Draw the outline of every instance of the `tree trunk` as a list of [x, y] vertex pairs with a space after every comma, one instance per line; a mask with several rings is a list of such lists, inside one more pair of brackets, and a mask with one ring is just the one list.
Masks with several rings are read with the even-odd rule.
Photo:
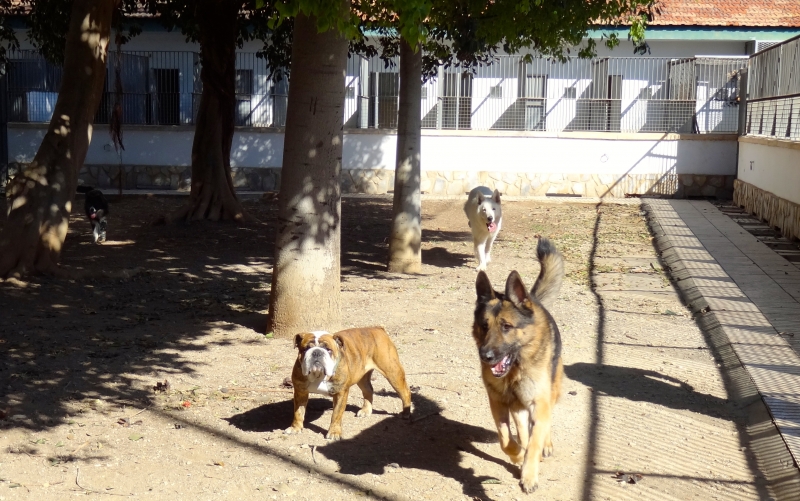
[[272, 282], [269, 329], [278, 337], [286, 337], [304, 330], [338, 330], [341, 323], [340, 292], [340, 219], [341, 215], [340, 184], [345, 73], [347, 60], [348, 42], [334, 28], [322, 33], [317, 32], [315, 18], [299, 14], [295, 19], [292, 49], [292, 62], [279, 201], [278, 228]]
[[75, 0], [72, 5], [71, 18], [66, 40], [62, 83], [49, 127], [32, 162], [18, 174], [10, 184], [7, 192], [9, 212], [7, 222], [0, 236], [0, 277], [18, 276], [26, 272], [54, 273], [58, 271], [57, 264], [67, 232], [79, 171], [85, 159], [91, 139], [93, 121], [102, 93], [106, 72], [106, 63], [112, 15], [119, 0]]
[[244, 210], [235, 193], [231, 175], [230, 158], [234, 132], [235, 96], [235, 75], [237, 24], [241, 0], [202, 0], [198, 3], [196, 12], [200, 22], [201, 70], [202, 91], [196, 119], [192, 156], [191, 194], [188, 205], [167, 217], [168, 222], [199, 220], [230, 220], [241, 222], [245, 219]]
[[421, 89], [422, 51], [418, 47], [416, 51], [402, 38], [400, 44], [400, 78], [396, 165], [393, 202], [393, 219], [389, 244], [388, 271], [400, 273], [419, 273], [421, 269], [421, 206], [420, 197], [421, 175], [420, 159], [421, 153]]

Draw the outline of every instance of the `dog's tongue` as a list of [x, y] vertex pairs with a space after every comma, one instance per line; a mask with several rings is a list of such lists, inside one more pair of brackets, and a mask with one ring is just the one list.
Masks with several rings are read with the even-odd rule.
[[94, 219], [96, 218], [96, 214], [91, 214], [90, 218]]
[[507, 361], [508, 357], [508, 355], [507, 355], [499, 362], [494, 366], [492, 367], [492, 371], [494, 375], [499, 375], [503, 374], [504, 370], [504, 365]]
[[487, 228], [490, 233], [495, 231], [497, 227], [497, 225], [493, 222], [487, 224]]

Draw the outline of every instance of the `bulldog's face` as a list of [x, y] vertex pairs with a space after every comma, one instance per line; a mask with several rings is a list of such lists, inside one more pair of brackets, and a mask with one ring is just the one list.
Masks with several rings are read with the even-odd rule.
[[299, 360], [301, 365], [301, 369], [304, 376], [310, 376], [314, 379], [318, 379], [323, 377], [328, 378], [332, 377], [343, 346], [340, 340], [335, 338], [330, 333], [323, 331], [316, 331], [309, 333], [297, 334], [295, 337], [295, 344], [299, 351]]

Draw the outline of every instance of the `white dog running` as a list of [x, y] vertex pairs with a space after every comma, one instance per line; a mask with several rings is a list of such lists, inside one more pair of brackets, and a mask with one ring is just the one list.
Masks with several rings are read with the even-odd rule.
[[464, 210], [468, 218], [473, 239], [475, 256], [478, 262], [477, 271], [486, 270], [487, 264], [491, 261], [490, 254], [493, 244], [501, 228], [502, 222], [501, 193], [497, 190], [492, 191], [489, 187], [478, 186], [469, 193], [468, 199], [464, 206]]

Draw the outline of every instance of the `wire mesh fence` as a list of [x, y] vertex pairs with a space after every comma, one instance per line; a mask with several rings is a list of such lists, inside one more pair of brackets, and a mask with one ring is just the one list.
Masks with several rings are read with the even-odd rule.
[[768, 48], [753, 55], [749, 61], [748, 78], [747, 116], [744, 130], [746, 134], [794, 140], [800, 140], [800, 36]]
[[[108, 124], [118, 99], [122, 112], [122, 123], [127, 124], [168, 125], [190, 125], [195, 123], [202, 92], [200, 55], [193, 52], [166, 51], [162, 52], [134, 52], [110, 53], [103, 93], [94, 123]], [[11, 122], [47, 122], [51, 119], [62, 77], [61, 68], [48, 62], [34, 51], [18, 51], [10, 55], [8, 69], [8, 98]], [[288, 91], [287, 80], [272, 81], [265, 61], [252, 53], [238, 53], [236, 57], [236, 74], [235, 89], [236, 101], [234, 121], [237, 126], [281, 127], [285, 125]], [[124, 92], [118, 97], [115, 90], [117, 68]]]
[[[729, 133], [738, 131], [739, 75], [747, 60], [743, 58], [603, 58], [591, 60], [571, 59], [564, 63], [536, 57], [528, 61], [518, 56], [499, 56], [492, 64], [470, 72], [457, 67], [441, 68], [436, 78], [422, 84], [421, 115], [423, 128], [489, 130]], [[110, 54], [104, 95], [95, 121], [107, 124], [118, 97], [114, 91], [117, 66], [123, 90], [120, 100], [124, 124], [179, 125], [194, 124], [202, 92], [200, 55], [192, 52], [123, 52]], [[390, 129], [397, 128], [399, 81], [399, 61], [350, 55], [345, 80], [344, 127]], [[237, 53], [235, 125], [278, 128], [285, 125], [288, 96], [288, 81], [271, 82], [266, 62], [252, 53]], [[11, 121], [44, 122], [50, 119], [62, 76], [60, 68], [50, 64], [34, 52], [21, 51], [10, 55], [8, 96]]]
[[[518, 56], [499, 56], [492, 65], [478, 68], [473, 72], [453, 67], [440, 69], [436, 78], [422, 84], [421, 101], [422, 128], [441, 129], [567, 131], [737, 133], [740, 72], [746, 65], [746, 58], [606, 58], [591, 60], [572, 59], [564, 63], [542, 58], [527, 60]], [[355, 99], [344, 120], [348, 126], [364, 128], [395, 128], [397, 123], [399, 80], [398, 59], [386, 62], [378, 58], [366, 59], [354, 56], [348, 66], [348, 96]]]

